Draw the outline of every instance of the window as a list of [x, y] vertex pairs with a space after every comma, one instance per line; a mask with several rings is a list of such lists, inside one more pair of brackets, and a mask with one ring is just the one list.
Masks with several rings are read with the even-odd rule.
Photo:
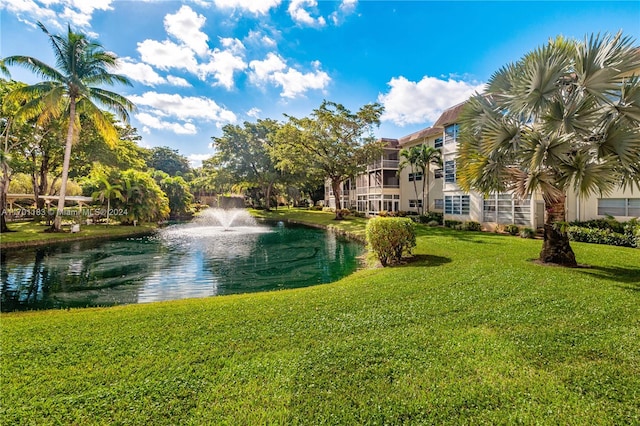
[[456, 181], [456, 165], [454, 160], [448, 160], [450, 161], [445, 161], [444, 166], [444, 172], [445, 182], [448, 183], [455, 183]]
[[457, 141], [458, 136], [459, 132], [459, 125], [457, 124], [453, 124], [445, 127], [445, 132], [444, 143], [447, 144], [453, 143]]
[[422, 172], [418, 172], [414, 173], [409, 173], [409, 181], [411, 182], [415, 180], [416, 181], [421, 181], [423, 177], [423, 176]]
[[422, 200], [409, 200], [409, 207], [411, 208], [420, 207], [420, 209], [423, 205]]
[[640, 217], [640, 198], [620, 198], [618, 199], [598, 199], [598, 215], [622, 216], [631, 217]]
[[435, 178], [442, 178], [443, 176], [443, 169], [439, 168], [434, 171], [434, 174]]
[[434, 209], [441, 210], [443, 209], [444, 204], [443, 199], [435, 199], [434, 202]]
[[529, 225], [531, 222], [531, 209], [530, 198], [520, 199], [514, 197], [510, 194], [500, 193], [502, 194], [492, 194], [483, 200], [483, 222], [491, 222], [503, 224], [508, 224]]
[[441, 148], [443, 145], [443, 139], [444, 138], [440, 137], [436, 139], [435, 140], [434, 147], [437, 148]]
[[444, 201], [444, 210], [445, 214], [451, 214], [460, 215], [469, 214], [470, 208], [470, 195], [457, 195], [455, 196], [445, 196]]

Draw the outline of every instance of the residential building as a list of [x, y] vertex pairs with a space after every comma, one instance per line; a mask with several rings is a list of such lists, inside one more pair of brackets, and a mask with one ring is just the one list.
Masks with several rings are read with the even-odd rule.
[[[429, 187], [425, 191], [429, 196], [429, 211], [443, 212], [445, 220], [473, 221], [480, 222], [485, 230], [494, 230], [498, 225], [514, 224], [535, 229], [543, 226], [545, 218], [545, 207], [541, 194], [536, 193], [522, 200], [510, 193], [493, 193], [486, 196], [476, 192], [465, 192], [458, 186], [456, 158], [459, 144], [459, 128], [458, 118], [464, 103], [446, 109], [432, 126], [398, 139], [384, 139], [386, 147], [380, 159], [369, 165], [364, 173], [344, 183], [341, 198], [342, 207], [363, 212], [370, 216], [376, 215], [381, 211], [419, 211], [422, 200], [422, 181], [425, 177], [408, 167], [398, 171], [400, 149], [422, 144], [442, 149], [443, 168], [432, 167], [429, 178]], [[640, 193], [620, 188], [611, 194], [586, 197], [579, 197], [576, 193], [568, 192], [566, 202], [566, 221], [598, 219], [610, 215], [621, 222], [640, 217]], [[327, 183], [325, 191], [325, 205], [335, 208], [335, 201], [330, 187]]]

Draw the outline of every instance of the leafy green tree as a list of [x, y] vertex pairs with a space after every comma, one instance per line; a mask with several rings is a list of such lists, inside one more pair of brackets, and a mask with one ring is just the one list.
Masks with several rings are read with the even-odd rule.
[[[364, 105], [358, 112], [353, 113], [341, 104], [325, 101], [318, 108], [313, 110], [310, 117], [300, 118], [288, 116], [288, 122], [277, 132], [275, 154], [279, 161], [279, 166], [285, 170], [295, 172], [321, 173], [322, 177], [329, 180], [336, 199], [336, 206], [340, 206], [340, 187], [345, 180], [365, 170], [368, 163], [381, 154], [383, 145], [375, 142], [371, 132], [374, 125], [379, 125], [383, 107], [377, 103]], [[336, 219], [342, 219], [340, 209], [336, 208]]]
[[187, 158], [180, 154], [178, 150], [175, 150], [168, 147], [156, 147], [151, 149], [147, 164], [149, 168], [160, 170], [170, 175], [170, 176], [183, 175], [187, 174], [191, 169]]
[[12, 99], [26, 101], [19, 111], [17, 116], [30, 117], [38, 116], [41, 123], [63, 116], [68, 119], [68, 124], [57, 214], [54, 224], [54, 230], [61, 230], [61, 213], [64, 207], [72, 144], [80, 127], [79, 117], [83, 115], [90, 119], [109, 142], [117, 139], [117, 131], [98, 105], [111, 109], [124, 121], [128, 120], [128, 114], [135, 106], [124, 97], [114, 92], [106, 90], [102, 86], [118, 83], [131, 85], [126, 77], [112, 73], [108, 70], [116, 66], [117, 58], [113, 53], [105, 51], [101, 45], [88, 39], [84, 34], [72, 32], [70, 25], [66, 35], [52, 35], [41, 22], [37, 24], [47, 36], [52, 46], [58, 69], [53, 67], [35, 58], [24, 56], [12, 56], [3, 59], [5, 65], [19, 65], [25, 67], [44, 79], [45, 81], [15, 90], [9, 95]]
[[462, 140], [457, 161], [459, 183], [466, 190], [474, 189], [484, 193], [512, 190], [518, 197], [540, 192], [545, 202], [546, 216], [543, 248], [540, 254], [540, 261], [572, 266], [577, 264], [564, 228], [556, 224], [565, 220], [566, 192], [571, 189], [583, 196], [608, 193], [618, 187], [640, 187], [640, 55], [632, 40], [620, 33], [616, 35], [592, 36], [580, 42], [569, 41], [559, 38], [527, 54], [520, 60], [497, 71], [489, 81], [486, 93], [472, 97], [461, 115]]
[[170, 217], [175, 218], [179, 218], [191, 215], [192, 213], [191, 207], [194, 198], [190, 190], [189, 185], [182, 176], [171, 176], [162, 171], [155, 171], [152, 175], [168, 199], [170, 213]]
[[282, 172], [273, 157], [273, 139], [280, 126], [279, 122], [269, 119], [259, 120], [255, 123], [245, 122], [243, 126], [235, 125], [224, 125], [222, 137], [212, 137], [212, 145], [218, 153], [215, 158], [220, 167], [226, 169], [236, 182], [248, 189], [254, 187], [260, 188], [264, 197], [266, 210], [270, 209], [272, 192], [276, 182], [282, 179]]
[[[418, 159], [420, 147], [421, 146], [417, 145], [409, 148], [405, 148], [401, 149], [399, 153], [402, 158], [399, 164], [399, 169], [398, 173], [408, 167], [410, 168], [410, 173], [414, 175], [413, 183], [415, 196], [418, 197], [418, 193], [417, 180], [415, 179], [415, 175], [418, 169]], [[420, 214], [421, 212], [419, 209], [418, 211]]]

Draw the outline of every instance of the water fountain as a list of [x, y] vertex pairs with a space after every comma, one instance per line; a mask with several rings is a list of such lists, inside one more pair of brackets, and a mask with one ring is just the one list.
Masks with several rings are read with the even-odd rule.
[[170, 227], [163, 231], [162, 234], [171, 238], [182, 237], [196, 237], [203, 238], [216, 237], [221, 238], [220, 234], [229, 232], [245, 234], [257, 234], [266, 232], [270, 232], [270, 228], [258, 224], [256, 220], [244, 209], [232, 209], [210, 208], [205, 210], [194, 220], [190, 223]]

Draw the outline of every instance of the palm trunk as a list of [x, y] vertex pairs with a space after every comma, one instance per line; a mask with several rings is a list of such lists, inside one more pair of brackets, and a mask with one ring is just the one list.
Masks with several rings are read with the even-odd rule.
[[544, 226], [544, 238], [543, 247], [540, 253], [539, 261], [546, 263], [550, 263], [573, 267], [577, 266], [575, 255], [570, 245], [569, 239], [565, 230], [553, 225], [556, 223], [565, 221], [565, 205], [566, 195], [554, 203], [545, 202], [546, 218]]
[[419, 207], [417, 202], [418, 200], [418, 196], [416, 178], [416, 173], [414, 168], [412, 166], [413, 182], [414, 187], [414, 191], [416, 198], [416, 211], [419, 215], [420, 213], [420, 207]]
[[[272, 190], [274, 183], [270, 181], [266, 188], [265, 195], [266, 200], [265, 201], [265, 207], [268, 212], [270, 209], [271, 200], [270, 199]], [[277, 203], [276, 205], [276, 210], [277, 208]]]
[[[423, 215], [425, 210], [425, 206], [426, 208], [426, 212], [429, 213], [430, 209], [430, 205], [429, 194], [430, 190], [429, 179], [430, 169], [429, 164], [428, 162], [426, 168], [423, 172], [423, 189], [422, 193], [423, 197]], [[425, 184], [427, 192], [426, 196], [426, 206], [424, 201], [425, 193]]]
[[75, 110], [76, 104], [75, 100], [72, 96], [70, 102], [69, 124], [65, 148], [61, 181], [61, 185], [56, 216], [54, 221], [53, 230], [60, 231], [62, 218], [65, 202], [66, 188], [69, 169], [71, 148], [73, 139], [75, 116]]
[[[6, 175], [3, 170], [3, 175], [0, 184], [0, 233], [12, 232], [7, 225], [6, 219], [7, 209], [7, 201], [8, 183], [8, 179]], [[3, 164], [3, 169], [6, 167]]]

